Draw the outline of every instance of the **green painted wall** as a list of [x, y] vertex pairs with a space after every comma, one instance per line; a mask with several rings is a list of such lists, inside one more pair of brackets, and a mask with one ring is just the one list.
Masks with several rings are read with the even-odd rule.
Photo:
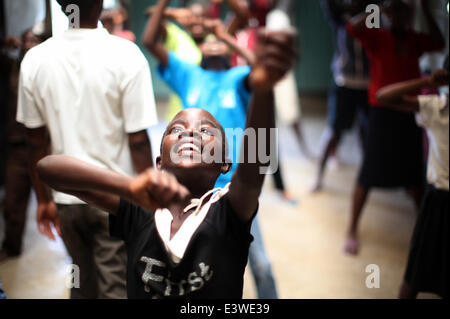
[[327, 91], [332, 77], [330, 65], [334, 49], [332, 33], [328, 23], [325, 19], [318, 0], [301, 0], [296, 2], [295, 22], [300, 34], [299, 41], [300, 61], [296, 68], [296, 74], [300, 92], [303, 93], [323, 93]]
[[[299, 48], [301, 59], [296, 68], [296, 75], [298, 82], [300, 93], [324, 93], [327, 91], [331, 78], [330, 64], [333, 52], [333, 48], [332, 35], [329, 26], [324, 17], [319, 4], [319, 0], [296, 0], [295, 23], [300, 32], [299, 41]], [[131, 0], [130, 15], [132, 19], [132, 29], [135, 33], [138, 40], [138, 44], [149, 60], [151, 68], [155, 92], [158, 98], [163, 98], [167, 97], [170, 91], [164, 83], [157, 78], [156, 71], [156, 62], [141, 45], [140, 41], [146, 22], [146, 18], [144, 14], [146, 8], [156, 3], [156, 0]], [[173, 0], [170, 6], [178, 6], [181, 1]]]

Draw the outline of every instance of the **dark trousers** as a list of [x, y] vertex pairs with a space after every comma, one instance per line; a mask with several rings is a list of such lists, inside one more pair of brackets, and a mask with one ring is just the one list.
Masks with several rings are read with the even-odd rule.
[[127, 297], [126, 290], [126, 253], [123, 241], [110, 237], [108, 219], [107, 213], [86, 205], [62, 205], [58, 204], [58, 215], [60, 219], [62, 238], [68, 251], [72, 258], [74, 264], [79, 267], [80, 283], [79, 288], [71, 288], [71, 299], [121, 299]]
[[25, 225], [28, 202], [32, 186], [28, 168], [28, 153], [26, 144], [10, 144], [8, 151], [8, 155], [6, 175], [5, 188], [4, 210], [5, 228], [5, 239], [3, 243], [3, 249], [11, 256], [16, 256], [21, 254], [24, 229]]

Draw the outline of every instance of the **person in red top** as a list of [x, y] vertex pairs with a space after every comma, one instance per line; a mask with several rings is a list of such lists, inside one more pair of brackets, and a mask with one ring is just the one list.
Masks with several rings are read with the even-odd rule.
[[379, 89], [390, 84], [420, 77], [419, 58], [425, 53], [444, 49], [445, 41], [437, 25], [425, 0], [420, 1], [429, 27], [429, 34], [417, 33], [411, 29], [413, 13], [412, 7], [402, 0], [387, 0], [382, 5], [381, 9], [385, 19], [383, 28], [369, 28], [365, 25], [368, 14], [362, 14], [355, 17], [347, 24], [347, 31], [360, 42], [365, 50], [370, 62], [369, 102], [370, 106], [368, 134], [363, 162], [353, 196], [352, 215], [344, 249], [347, 254], [358, 254], [359, 242], [357, 236], [357, 226], [364, 205], [371, 188], [392, 188], [399, 187], [406, 188], [418, 207], [421, 203], [424, 187], [425, 164], [423, 158], [422, 130], [415, 123], [414, 115], [384, 107], [377, 99], [376, 94]]

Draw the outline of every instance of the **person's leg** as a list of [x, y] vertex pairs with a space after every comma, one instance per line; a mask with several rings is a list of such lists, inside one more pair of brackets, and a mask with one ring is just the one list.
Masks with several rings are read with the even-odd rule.
[[416, 207], [417, 211], [419, 211], [423, 199], [424, 193], [425, 192], [423, 187], [412, 187], [414, 188], [409, 188], [407, 191], [413, 200]]
[[297, 119], [291, 126], [296, 136], [299, 143], [300, 148], [306, 158], [311, 159], [312, 159], [312, 156], [308, 146], [304, 137], [301, 121], [300, 119]]
[[289, 192], [286, 189], [281, 170], [281, 165], [282, 164], [278, 163], [278, 168], [276, 172], [273, 175], [274, 182], [276, 190], [280, 192], [283, 199], [293, 204], [297, 204], [297, 201], [293, 195]]
[[320, 191], [323, 187], [323, 180], [327, 163], [329, 158], [332, 153], [337, 147], [340, 141], [341, 134], [335, 131], [331, 131], [326, 137], [325, 147], [320, 157], [319, 167], [318, 172], [317, 178], [314, 186], [312, 190], [314, 192]]
[[413, 290], [411, 286], [405, 281], [403, 281], [402, 285], [401, 285], [398, 297], [400, 299], [416, 299], [418, 292]]
[[367, 199], [369, 193], [369, 189], [357, 183], [353, 195], [352, 212], [351, 217], [344, 248], [344, 251], [349, 254], [354, 255], [358, 254], [359, 246], [359, 241], [357, 235], [357, 231], [358, 225], [364, 205]]
[[334, 85], [331, 89], [328, 102], [328, 123], [327, 134], [325, 136], [325, 146], [320, 156], [318, 173], [316, 181], [312, 191], [316, 192], [321, 190], [323, 186], [323, 180], [328, 159], [336, 152], [343, 133], [352, 127], [355, 117], [357, 108], [357, 104], [353, 96], [354, 94], [353, 90], [347, 88]]
[[98, 296], [97, 273], [93, 256], [93, 228], [87, 222], [85, 218], [85, 210], [90, 208], [86, 205], [57, 205], [61, 228], [62, 238], [73, 263], [79, 267], [80, 273], [80, 287], [71, 289], [70, 299], [96, 299]]
[[27, 161], [28, 157], [27, 149], [25, 145], [21, 146], [12, 146], [9, 148], [8, 169], [6, 173], [4, 217], [5, 219], [5, 238], [0, 256], [0, 260], [20, 255], [22, 251], [23, 234], [25, 226], [26, 214], [31, 188], [31, 182], [29, 177]]
[[249, 253], [249, 263], [254, 279], [259, 299], [277, 299], [278, 297], [275, 281], [272, 271], [271, 263], [265, 251], [262, 235], [259, 225], [258, 220], [256, 215], [251, 227], [251, 233], [254, 239], [250, 246]]
[[366, 148], [368, 130], [369, 122], [369, 112], [368, 95], [366, 90], [358, 90], [357, 98], [358, 102], [357, 101], [358, 115], [358, 125], [359, 139], [362, 151], [365, 152]]
[[97, 271], [98, 285], [98, 298], [105, 299], [123, 299], [127, 298], [126, 285], [126, 264], [127, 260], [125, 246], [123, 241], [109, 236], [108, 214], [91, 207], [90, 216], [96, 226], [94, 229], [94, 245], [93, 250], [95, 263]]

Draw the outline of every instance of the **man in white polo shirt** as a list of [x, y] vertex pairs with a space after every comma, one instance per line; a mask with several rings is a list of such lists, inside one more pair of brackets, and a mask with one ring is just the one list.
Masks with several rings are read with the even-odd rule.
[[96, 27], [104, 4], [102, 0], [58, 0], [64, 12], [74, 13], [72, 3], [79, 9], [80, 27], [72, 27], [60, 36], [55, 36], [28, 52], [21, 66], [17, 120], [27, 127], [33, 182], [38, 200], [37, 220], [40, 232], [54, 240], [52, 224], [61, 236], [73, 260], [80, 270], [80, 288], [71, 288], [71, 298], [126, 298], [125, 284], [126, 260], [123, 242], [109, 237], [106, 213], [89, 206], [75, 198], [58, 192], [51, 193], [36, 175], [36, 162], [50, 153], [68, 155], [121, 173], [134, 175], [153, 165], [150, 142], [145, 129], [157, 123], [157, 118], [150, 71], [147, 61], [137, 46], [131, 42], [111, 35], [105, 29]]

